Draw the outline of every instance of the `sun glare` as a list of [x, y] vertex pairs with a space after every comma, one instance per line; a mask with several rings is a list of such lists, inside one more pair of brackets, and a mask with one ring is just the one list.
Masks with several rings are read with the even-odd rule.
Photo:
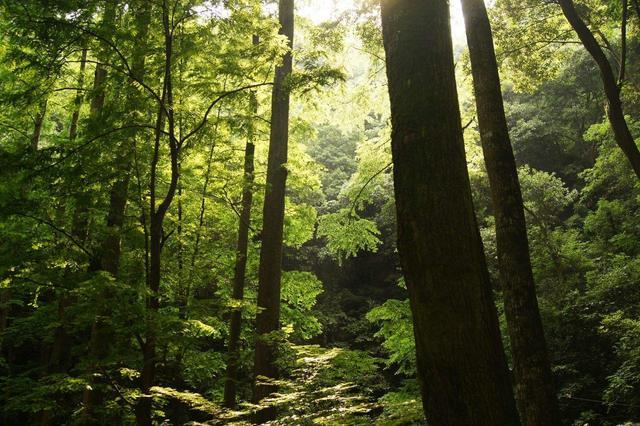
[[300, 2], [299, 13], [316, 23], [320, 23], [329, 20], [350, 9], [354, 8], [354, 0], [304, 0]]
[[[310, 19], [315, 23], [321, 23], [330, 20], [355, 7], [354, 0], [301, 0], [298, 9], [298, 13]], [[452, 35], [455, 42], [464, 42], [465, 32], [461, 6], [459, 1], [453, 1], [451, 4], [451, 19]]]

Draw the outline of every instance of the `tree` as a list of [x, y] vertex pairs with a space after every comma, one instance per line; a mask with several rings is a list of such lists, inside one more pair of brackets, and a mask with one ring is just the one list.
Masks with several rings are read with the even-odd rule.
[[[255, 346], [254, 377], [254, 401], [259, 402], [275, 390], [275, 386], [264, 381], [278, 379], [278, 369], [276, 364], [277, 346], [271, 334], [279, 329], [282, 256], [285, 197], [287, 174], [287, 167], [289, 127], [290, 78], [292, 71], [292, 53], [294, 33], [294, 0], [279, 0], [279, 10], [280, 34], [287, 38], [288, 50], [276, 70], [272, 95], [271, 123], [266, 186], [263, 213], [262, 244], [260, 254], [258, 299], [258, 313], [256, 319], [257, 340]], [[275, 409], [264, 409], [258, 413], [257, 420], [264, 421], [275, 418]]]
[[422, 390], [423, 404], [428, 422], [433, 425], [476, 424], [515, 425], [519, 423], [499, 331], [479, 232], [476, 224], [465, 157], [455, 78], [448, 1], [382, 0], [382, 20], [393, 131], [392, 143], [398, 234], [398, 248], [412, 308], [416, 344], [418, 377]]
[[[128, 199], [129, 184], [131, 176], [132, 155], [133, 145], [125, 141], [120, 148], [121, 153], [115, 158], [116, 164], [117, 176], [109, 192], [109, 205], [106, 220], [107, 230], [100, 243], [97, 252], [90, 261], [89, 270], [94, 273], [101, 271], [107, 272], [114, 278], [118, 276], [121, 250], [122, 227], [125, 221], [125, 211]], [[87, 421], [94, 415], [93, 411], [96, 405], [102, 404], [101, 384], [95, 378], [99, 373], [100, 364], [109, 353], [109, 330], [107, 324], [111, 315], [112, 294], [108, 291], [103, 291], [101, 297], [103, 303], [98, 311], [91, 330], [89, 345], [93, 364], [90, 373], [93, 380], [92, 386], [88, 386], [84, 394], [83, 401], [85, 410], [84, 414]], [[138, 0], [135, 10], [136, 35], [140, 42], [133, 51], [131, 61], [132, 65], [131, 71], [136, 81], [144, 82], [144, 69], [149, 27], [151, 16], [151, 4], [145, 0]], [[134, 90], [129, 88], [126, 101], [131, 111], [136, 112], [136, 95]], [[73, 117], [71, 130], [77, 122], [77, 108]], [[85, 49], [82, 57], [86, 57]], [[84, 59], [81, 64], [81, 69], [84, 63]]]
[[[146, 335], [142, 345], [143, 365], [140, 378], [140, 390], [143, 394], [136, 407], [136, 421], [139, 426], [152, 425], [152, 401], [149, 392], [156, 379], [156, 349], [158, 334], [157, 316], [160, 306], [160, 293], [162, 254], [165, 237], [163, 226], [164, 220], [176, 194], [179, 178], [179, 160], [181, 143], [176, 136], [176, 125], [174, 117], [173, 80], [173, 55], [175, 27], [170, 23], [174, 18], [167, 0], [162, 2], [162, 24], [164, 40], [163, 52], [164, 56], [163, 89], [158, 101], [158, 110], [154, 137], [153, 156], [151, 162], [149, 190], [150, 190], [149, 213], [149, 245], [148, 262], [149, 268], [147, 283], [150, 294], [147, 302]], [[165, 120], [168, 126], [167, 138], [169, 144], [170, 170], [170, 180], [164, 195], [160, 195], [157, 180], [162, 141], [164, 136]]]
[[530, 257], [523, 203], [516, 165], [506, 121], [491, 28], [483, 0], [462, 0], [467, 37], [472, 70], [477, 114], [486, 167], [490, 182], [496, 225], [496, 235], [500, 274], [515, 373], [516, 395], [521, 420], [524, 425], [556, 425], [560, 423], [555, 391], [538, 304]]
[[[244, 155], [242, 204], [239, 220], [233, 283], [233, 298], [239, 306], [234, 309], [231, 314], [230, 329], [228, 347], [228, 356], [226, 378], [224, 392], [224, 402], [227, 407], [233, 409], [236, 405], [236, 383], [238, 379], [239, 344], [242, 321], [242, 307], [244, 292], [248, 250], [249, 235], [253, 197], [255, 143], [254, 138], [254, 132], [253, 115], [257, 114], [258, 106], [256, 92], [250, 92], [250, 111], [252, 115], [248, 124], [249, 132]], [[259, 40], [258, 36], [253, 36], [253, 44], [258, 46]]]
[[607, 112], [608, 118], [615, 137], [616, 142], [627, 158], [636, 175], [640, 179], [640, 151], [637, 146], [625, 119], [621, 97], [621, 87], [625, 78], [627, 10], [627, 0], [623, 1], [622, 47], [619, 79], [615, 75], [612, 66], [600, 45], [593, 34], [580, 16], [572, 0], [557, 0], [562, 10], [564, 15], [584, 46], [598, 66], [608, 105]]

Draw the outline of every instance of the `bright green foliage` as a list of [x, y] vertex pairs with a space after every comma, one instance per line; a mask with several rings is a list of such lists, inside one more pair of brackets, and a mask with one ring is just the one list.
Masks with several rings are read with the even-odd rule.
[[343, 210], [337, 213], [333, 213], [323, 216], [319, 223], [317, 233], [318, 237], [327, 237], [326, 249], [330, 254], [338, 259], [342, 259], [356, 256], [361, 251], [365, 250], [376, 252], [380, 241], [378, 237], [380, 233], [375, 223], [369, 220], [352, 216], [348, 210]]
[[640, 386], [640, 354], [638, 350], [640, 343], [640, 321], [636, 318], [625, 318], [623, 311], [617, 311], [605, 317], [602, 322], [601, 332], [615, 339], [615, 351], [621, 362], [614, 374], [608, 377], [608, 385], [603, 395], [605, 401], [612, 406], [618, 404], [622, 401], [631, 406], [635, 406], [640, 402], [638, 398], [638, 390]]
[[[249, 424], [257, 406], [251, 403], [255, 317], [273, 71], [287, 48], [271, 9], [258, 0], [210, 1], [166, 0], [175, 10], [172, 60], [174, 111], [178, 138], [198, 128], [181, 148], [179, 186], [163, 224], [163, 248], [158, 312], [150, 310], [147, 278], [150, 188], [158, 94], [164, 84], [165, 48], [160, 1], [153, 3], [147, 37], [140, 37], [139, 2], [7, 0], [0, 2], [0, 337], [0, 424], [81, 424], [84, 413], [83, 394], [88, 385], [106, 393], [98, 414], [108, 424], [133, 424], [142, 367], [142, 346], [151, 329], [157, 332], [157, 378], [150, 392], [156, 424]], [[304, 14], [306, 1], [298, 2], [292, 93], [281, 300], [281, 329], [266, 337], [278, 347], [279, 393], [263, 403], [280, 407], [276, 425], [424, 425], [419, 386], [415, 379], [416, 361], [411, 312], [396, 250], [396, 229], [388, 99], [377, 1], [363, 0], [337, 19], [319, 23]], [[524, 198], [533, 271], [565, 424], [613, 425], [640, 419], [640, 184], [615, 143], [606, 116], [600, 78], [591, 57], [581, 47], [554, 2], [497, 0], [490, 7], [501, 72], [505, 105]], [[498, 307], [502, 307], [492, 204], [477, 126], [468, 59], [463, 47], [454, 40], [467, 158], [476, 210]], [[622, 2], [610, 0], [574, 0], [580, 13], [605, 49], [616, 73], [620, 70]], [[243, 186], [244, 149], [249, 140], [255, 143], [255, 167], [244, 300], [231, 298]], [[637, 35], [640, 19], [630, 0], [625, 79], [620, 89], [631, 133], [640, 135], [640, 66]], [[220, 407], [228, 357], [229, 313], [237, 308], [242, 312], [237, 412]], [[96, 270], [93, 264], [107, 236], [120, 239], [119, 274]], [[166, 194], [171, 176], [167, 122], [160, 128], [157, 196]], [[122, 228], [107, 227], [113, 184], [129, 177]], [[99, 361], [90, 355], [89, 344], [97, 315], [107, 330], [108, 353]], [[145, 79], [136, 82], [126, 69], [137, 55], [144, 56]], [[103, 90], [93, 87], [97, 61], [107, 64]], [[93, 112], [90, 104], [104, 92], [104, 108]], [[106, 4], [117, 8], [113, 21], [105, 22]], [[70, 137], [72, 116], [78, 112], [77, 135]], [[33, 145], [39, 117], [43, 118], [38, 146]], [[80, 64], [84, 47], [88, 50], [84, 74]]]
[[295, 425], [316, 424], [329, 426], [337, 424], [364, 425], [371, 423], [376, 404], [371, 402], [372, 395], [384, 389], [384, 382], [378, 371], [376, 360], [366, 353], [359, 351], [352, 351], [336, 348], [328, 349], [315, 346], [295, 346], [296, 360], [291, 381], [282, 382], [283, 391], [269, 402], [280, 408], [283, 414], [275, 424], [280, 425]]
[[296, 339], [308, 339], [315, 336], [321, 332], [321, 326], [312, 313], [312, 309], [316, 302], [316, 298], [324, 291], [322, 283], [313, 273], [296, 271], [283, 272], [282, 283], [281, 298], [284, 303], [282, 307], [282, 317], [281, 321], [284, 325], [292, 330], [292, 337]]
[[416, 369], [415, 342], [414, 338], [409, 300], [400, 301], [396, 300], [389, 300], [382, 305], [371, 310], [367, 315], [367, 320], [380, 324], [380, 330], [374, 335], [383, 339], [383, 346], [389, 354], [389, 358], [385, 360], [386, 365], [397, 367], [397, 374], [403, 374], [409, 376], [415, 375]]
[[380, 402], [383, 407], [383, 413], [377, 420], [375, 425], [384, 426], [391, 426], [399, 424], [410, 425], [422, 425], [426, 423], [424, 419], [424, 413], [418, 384], [416, 380], [406, 380], [399, 390], [388, 393], [381, 398]]

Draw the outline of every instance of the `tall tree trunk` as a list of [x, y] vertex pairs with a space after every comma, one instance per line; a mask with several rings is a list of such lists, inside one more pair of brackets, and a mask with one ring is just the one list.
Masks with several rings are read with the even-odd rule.
[[491, 28], [483, 0], [462, 0], [462, 4], [471, 63], [478, 119], [485, 161], [490, 183], [496, 222], [496, 234], [500, 276], [504, 297], [504, 303], [515, 373], [516, 398], [522, 424], [527, 426], [548, 425], [560, 425], [560, 420], [557, 402], [537, 299], [531, 264], [522, 196], [513, 152], [508, 131], [503, 102]]
[[[111, 335], [108, 325], [111, 312], [112, 294], [106, 290], [101, 296], [96, 317], [92, 326], [89, 344], [89, 350], [92, 361], [90, 368], [92, 386], [86, 388], [83, 395], [84, 421], [89, 424], [95, 416], [95, 407], [102, 404], [103, 398], [102, 385], [99, 374], [102, 361], [108, 356]], [[121, 229], [124, 222], [126, 204], [128, 197], [129, 175], [128, 170], [123, 177], [115, 182], [111, 190], [109, 209], [107, 220], [107, 230], [96, 257], [90, 266], [90, 272], [104, 271], [116, 278], [119, 272]]]
[[[289, 108], [290, 93], [287, 80], [292, 71], [292, 51], [294, 32], [294, 0], [279, 0], [279, 10], [280, 34], [288, 38], [289, 50], [276, 70], [272, 95], [272, 111], [265, 197], [263, 212], [263, 224], [259, 271], [258, 305], [259, 311], [256, 318], [256, 326], [257, 336], [255, 348], [254, 375], [255, 381], [253, 399], [258, 402], [275, 391], [276, 387], [260, 379], [278, 379], [278, 369], [276, 365], [276, 347], [269, 338], [269, 334], [279, 329], [280, 315], [280, 301], [285, 197], [287, 173]], [[257, 416], [258, 421], [264, 422], [275, 417], [275, 409], [260, 410]]]
[[[0, 355], [2, 355], [2, 346], [3, 334], [8, 324], [11, 307], [11, 302], [12, 294], [10, 285], [6, 287], [0, 287]], [[32, 153], [36, 153], [39, 146], [42, 128], [46, 111], [47, 100], [46, 100], [41, 103], [36, 119], [34, 121], [34, 129], [31, 138], [30, 148]], [[24, 185], [21, 191], [25, 196], [29, 189], [29, 185]]]
[[[121, 147], [120, 158], [116, 158], [117, 166], [117, 174], [116, 179], [111, 188], [109, 206], [106, 222], [107, 228], [95, 257], [90, 266], [90, 272], [102, 271], [107, 272], [114, 277], [118, 277], [121, 249], [122, 227], [124, 223], [131, 173], [130, 168], [132, 161], [132, 144], [125, 141]], [[102, 362], [109, 354], [109, 342], [111, 334], [108, 324], [111, 313], [112, 292], [106, 291], [101, 295], [102, 302], [92, 327], [89, 346], [90, 353], [93, 363], [91, 367], [93, 385], [86, 389], [83, 396], [85, 421], [90, 422], [95, 415], [95, 407], [101, 405], [103, 398], [98, 373]], [[134, 84], [132, 80], [143, 81], [145, 72], [145, 57], [148, 43], [147, 39], [151, 16], [151, 4], [146, 0], [139, 0], [133, 3], [135, 7], [136, 36], [139, 42], [133, 52], [130, 84]], [[136, 92], [133, 88], [127, 92], [127, 102], [130, 106], [131, 112], [136, 110]]]
[[[255, 149], [253, 125], [253, 117], [250, 118], [248, 139], [245, 148], [242, 206], [239, 221], [239, 225], [233, 283], [233, 300], [239, 305], [231, 311], [230, 332], [228, 346], [228, 356], [224, 394], [224, 403], [226, 407], [232, 409], [236, 409], [236, 399], [238, 375], [239, 354], [239, 344], [242, 320], [242, 306], [244, 294], [246, 268], [248, 251], [248, 245], [253, 195], [254, 171], [254, 155]], [[253, 91], [250, 95], [251, 115], [257, 114], [257, 97]], [[254, 45], [257, 44], [258, 38], [254, 36]]]
[[[154, 155], [152, 160], [151, 171], [150, 192], [151, 196], [149, 212], [150, 221], [149, 232], [149, 250], [147, 286], [151, 293], [147, 299], [146, 338], [141, 345], [143, 365], [140, 380], [140, 390], [143, 394], [138, 400], [135, 411], [136, 417], [136, 423], [140, 426], [147, 426], [152, 424], [151, 414], [152, 408], [152, 400], [148, 394], [155, 381], [156, 357], [156, 344], [157, 336], [155, 315], [159, 309], [159, 292], [161, 277], [161, 256], [163, 231], [162, 227], [165, 211], [160, 218], [156, 209], [157, 178], [156, 178], [162, 132], [165, 120], [162, 106], [160, 106], [156, 122], [154, 149]], [[164, 94], [161, 103], [166, 104]], [[166, 13], [166, 8], [163, 8], [163, 13]], [[166, 81], [164, 90], [166, 94]]]
[[[86, 191], [83, 184], [76, 196], [72, 221], [73, 221], [72, 227], [76, 230], [81, 238], [86, 239], [88, 235], [89, 215], [89, 207], [91, 203], [91, 194]], [[90, 121], [95, 123], [102, 112], [105, 101], [105, 85], [108, 74], [105, 65], [97, 64], [95, 71], [93, 85], [93, 91], [90, 106]], [[115, 23], [118, 1], [108, 1], [104, 0], [104, 12], [101, 25], [103, 29], [112, 27]], [[99, 53], [98, 62], [103, 63], [108, 62], [109, 53], [104, 46], [103, 50]], [[79, 167], [83, 168], [82, 163]]]
[[392, 148], [398, 230], [398, 247], [409, 294], [414, 321], [418, 374], [426, 417], [430, 425], [518, 425], [519, 421], [504, 353], [483, 250], [472, 201], [458, 103], [450, 28], [449, 3], [445, 0], [381, 0], [382, 21], [392, 119]]
[[0, 290], [0, 354], [2, 354], [2, 344], [4, 331], [5, 331], [7, 326], [10, 312], [10, 304], [12, 295], [10, 287], [2, 287]]
[[637, 177], [640, 178], [640, 152], [632, 135], [625, 119], [620, 94], [620, 89], [610, 62], [593, 34], [579, 15], [572, 0], [557, 0], [566, 18], [578, 36], [584, 46], [596, 63], [599, 69], [608, 105], [607, 114], [616, 142], [629, 161]]
[[[46, 360], [46, 374], [61, 373], [67, 370], [70, 365], [70, 336], [67, 330], [69, 326], [68, 321], [67, 309], [74, 303], [74, 299], [71, 293], [64, 290], [58, 295], [57, 306], [57, 318], [59, 325], [55, 330], [52, 344]], [[77, 203], [85, 198], [77, 196], [71, 233], [75, 240], [84, 246], [88, 237], [88, 221], [81, 218], [78, 214], [80, 208]], [[49, 409], [45, 409], [41, 414], [41, 418], [40, 422], [42, 426], [47, 426], [53, 424], [55, 413]], [[64, 275], [64, 279], [74, 279], [73, 272], [67, 270]]]
[[[176, 137], [175, 122], [173, 108], [174, 103], [173, 98], [172, 64], [173, 58], [173, 32], [170, 21], [170, 10], [167, 0], [163, 0], [162, 7], [162, 19], [164, 35], [164, 50], [165, 58], [163, 91], [156, 123], [154, 150], [151, 166], [150, 193], [150, 205], [149, 264], [148, 287], [151, 293], [147, 300], [146, 337], [142, 345], [143, 363], [140, 380], [140, 390], [143, 395], [138, 401], [136, 408], [136, 421], [139, 426], [150, 426], [152, 422], [152, 400], [149, 393], [156, 380], [156, 351], [158, 331], [157, 315], [160, 307], [161, 259], [163, 244], [163, 225], [164, 219], [175, 197], [180, 175], [179, 170], [180, 144]], [[157, 174], [163, 123], [165, 114], [168, 127], [168, 135], [170, 154], [170, 181], [166, 194], [160, 203], [156, 204], [158, 198], [157, 189]]]

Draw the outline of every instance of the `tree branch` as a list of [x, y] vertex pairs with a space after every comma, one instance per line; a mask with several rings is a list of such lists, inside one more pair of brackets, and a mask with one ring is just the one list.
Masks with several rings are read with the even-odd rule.
[[383, 168], [370, 177], [360, 189], [353, 201], [351, 207], [349, 214], [349, 220], [351, 220], [351, 217], [356, 207], [358, 201], [364, 191], [373, 180], [393, 166], [393, 160]]
[[255, 88], [264, 86], [273, 85], [273, 82], [265, 82], [261, 83], [258, 83], [246, 86], [222, 93], [222, 94], [212, 101], [207, 109], [203, 118], [201, 122], [185, 136], [179, 141], [179, 146], [181, 146], [190, 138], [202, 129], [206, 124], [210, 113], [215, 105], [222, 100], [227, 97], [234, 94], [247, 90]]
[[48, 226], [55, 231], [66, 237], [75, 245], [84, 252], [90, 258], [94, 255], [69, 233], [65, 231], [57, 226], [52, 222], [46, 219], [41, 218], [27, 214], [18, 212], [14, 212], [10, 214], [22, 217], [31, 219], [37, 222]]

